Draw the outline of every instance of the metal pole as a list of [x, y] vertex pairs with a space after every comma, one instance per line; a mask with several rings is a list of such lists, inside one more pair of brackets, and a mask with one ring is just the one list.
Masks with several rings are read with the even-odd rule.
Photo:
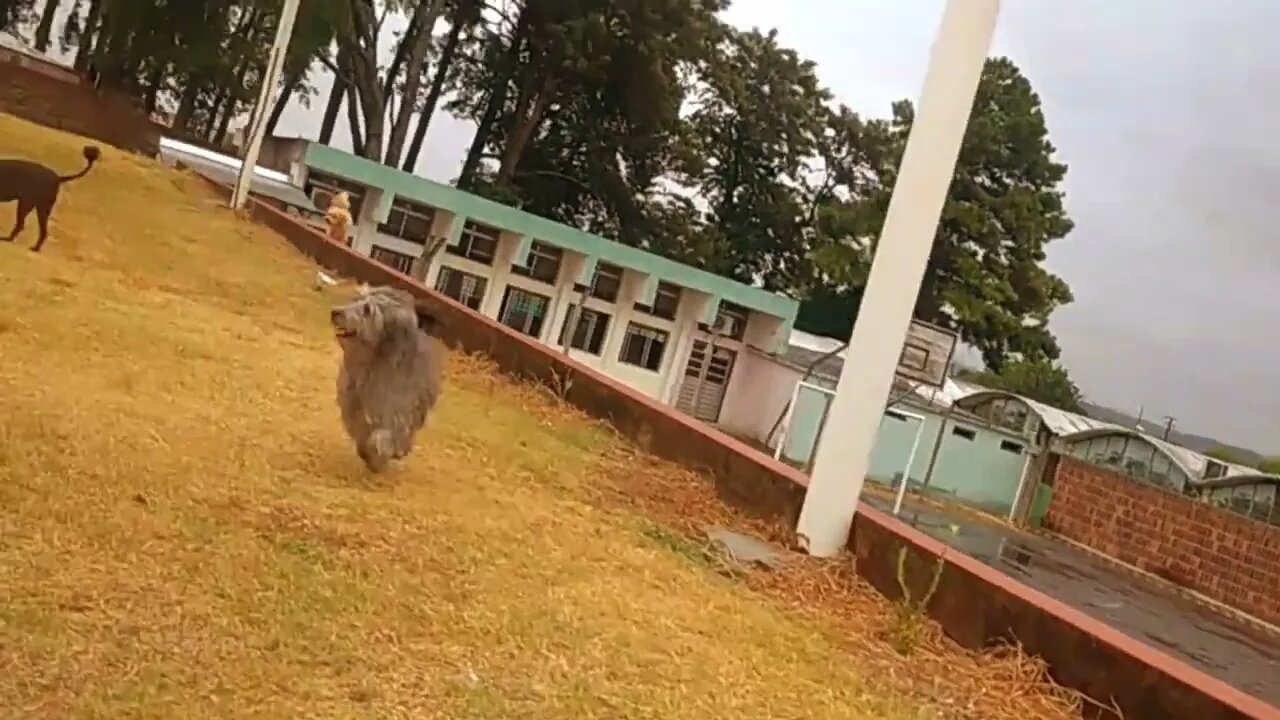
[[923, 429], [924, 416], [899, 413], [905, 417], [914, 418], [918, 424], [914, 440], [904, 469], [902, 481], [898, 490], [893, 509], [893, 516], [899, 516], [909, 484], [910, 469], [913, 464]]
[[[785, 443], [789, 433], [791, 421], [800, 390], [804, 385], [803, 381], [798, 381], [794, 388], [792, 395], [784, 412], [784, 416], [782, 420], [782, 432], [778, 439], [774, 454], [774, 459], [780, 459], [785, 447]], [[766, 443], [771, 439], [772, 438], [766, 438]]]
[[832, 427], [824, 428], [823, 437], [834, 440], [820, 443], [797, 528], [797, 538], [811, 555], [834, 556], [846, 545], [883, 412], [908, 329], [992, 37], [1000, 4], [999, 0], [948, 0], [932, 52], [916, 115], [900, 165], [899, 172], [831, 410]]
[[942, 417], [939, 429], [935, 436], [930, 456], [925, 475], [922, 481], [922, 494], [930, 484], [936, 465], [942, 443], [943, 443], [947, 426], [951, 419], [954, 409], [954, 405], [948, 405], [947, 409]]
[[301, 0], [283, 0], [275, 38], [271, 50], [255, 107], [250, 119], [248, 140], [230, 205], [235, 211], [243, 208], [249, 195], [250, 185], [265, 133], [266, 120], [276, 92]]

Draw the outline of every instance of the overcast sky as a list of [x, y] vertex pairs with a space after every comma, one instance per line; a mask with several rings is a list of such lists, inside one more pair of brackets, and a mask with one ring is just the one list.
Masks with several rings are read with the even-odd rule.
[[[1271, 314], [1280, 296], [1280, 250], [1272, 236], [1271, 192], [1280, 190], [1280, 151], [1271, 140], [1280, 104], [1280, 50], [1272, 37], [1280, 22], [1280, 3], [1272, 0], [1184, 0], [1180, 2], [1085, 0], [1063, 3], [1005, 0], [993, 53], [1011, 56], [1026, 72], [1043, 99], [1052, 139], [1070, 169], [1066, 183], [1068, 207], [1077, 224], [1074, 233], [1051, 246], [1048, 265], [1070, 283], [1077, 301], [1054, 315], [1050, 324], [1062, 343], [1066, 365], [1091, 400], [1134, 413], [1145, 404], [1147, 418], [1176, 415], [1179, 428], [1280, 453], [1280, 364], [1273, 360], [1280, 336]], [[736, 0], [728, 18], [742, 27], [778, 28], [782, 41], [818, 63], [820, 76], [840, 100], [866, 115], [886, 115], [892, 99], [917, 96], [944, 0]], [[454, 177], [472, 132], [463, 122], [435, 120], [419, 171], [446, 182]], [[316, 132], [317, 113], [292, 107], [281, 130], [304, 135]]]

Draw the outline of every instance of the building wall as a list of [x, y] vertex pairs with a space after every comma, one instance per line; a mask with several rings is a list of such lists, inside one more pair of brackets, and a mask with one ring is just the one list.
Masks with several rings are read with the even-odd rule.
[[1044, 527], [1114, 558], [1193, 590], [1272, 623], [1280, 623], [1280, 528], [1264, 524], [1069, 456], [1062, 456], [1051, 480], [1053, 491]]
[[[901, 402], [894, 409], [922, 417], [923, 421], [896, 413], [887, 413], [882, 420], [868, 470], [868, 479], [889, 486], [899, 482], [915, 443], [915, 452], [909, 472], [912, 484], [921, 485], [928, 475], [928, 492], [944, 495], [1001, 517], [1010, 515], [1034, 449], [1025, 438], [966, 419], [944, 418], [935, 410]], [[771, 429], [790, 401], [804, 373], [757, 353], [748, 353], [732, 382], [719, 428], [774, 448], [780, 437], [784, 437], [783, 459], [806, 468], [816, 451], [830, 399], [830, 393], [806, 388], [795, 394], [796, 405], [785, 422], [785, 435], [768, 436]], [[933, 447], [940, 440], [938, 455], [931, 476], [928, 471]], [[818, 380], [810, 380], [811, 384], [824, 384]]]
[[775, 446], [777, 438], [768, 436], [780, 416], [784, 412], [803, 373], [762, 354], [748, 350], [739, 355], [738, 362], [728, 388], [719, 427], [727, 432], [771, 447]]
[[154, 157], [159, 151], [160, 129], [126, 97], [108, 90], [95, 90], [89, 82], [68, 68], [0, 47], [0, 111], [43, 125], [91, 138], [120, 148]]
[[[1019, 493], [1019, 489], [1031, 452], [1025, 439], [964, 419], [946, 418], [934, 410], [903, 403], [888, 411], [882, 421], [868, 472], [868, 479], [884, 484], [897, 484], [910, 457], [910, 478], [913, 485], [923, 485], [927, 479], [927, 492], [947, 496], [1000, 517], [1008, 516]], [[931, 475], [929, 469], [935, 443], [939, 448]], [[909, 415], [923, 417], [922, 422]]]
[[[622, 285], [616, 303], [589, 296], [583, 306], [611, 315], [604, 344], [599, 355], [571, 348], [568, 353], [573, 359], [606, 373], [629, 387], [661, 401], [669, 402], [688, 359], [696, 331], [697, 321], [710, 298], [702, 293], [685, 289], [674, 321], [634, 310], [634, 304], [642, 298], [645, 276], [624, 269]], [[424, 272], [416, 273], [429, 286], [434, 287], [441, 268], [445, 267], [486, 278], [487, 284], [480, 312], [491, 319], [498, 319], [507, 288], [514, 287], [550, 298], [547, 316], [536, 340], [560, 349], [559, 338], [571, 305], [581, 302], [581, 295], [573, 286], [579, 281], [585, 262], [584, 256], [565, 249], [557, 282], [552, 285], [512, 272], [511, 265], [519, 262], [520, 236], [503, 231], [500, 237], [493, 264], [489, 265], [442, 251], [436, 254]], [[619, 361], [627, 327], [632, 321], [666, 332], [669, 338], [659, 370], [653, 371]], [[371, 191], [358, 220], [353, 248], [366, 256], [377, 246], [417, 258], [422, 252], [423, 245], [380, 232], [373, 217], [379, 191]], [[455, 213], [436, 208], [431, 236], [447, 237], [454, 222]], [[718, 344], [741, 351], [741, 343], [722, 340]]]

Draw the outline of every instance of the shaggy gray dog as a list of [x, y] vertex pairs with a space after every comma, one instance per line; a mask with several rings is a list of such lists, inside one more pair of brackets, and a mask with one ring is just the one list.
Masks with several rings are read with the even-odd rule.
[[355, 300], [331, 310], [331, 322], [344, 355], [337, 385], [337, 398], [346, 431], [355, 444], [358, 454], [372, 472], [380, 472], [393, 460], [403, 458], [411, 451], [415, 434], [423, 427], [429, 412], [440, 396], [445, 351], [441, 342], [420, 326], [420, 318], [412, 296], [401, 290], [383, 287], [371, 289], [364, 287]]

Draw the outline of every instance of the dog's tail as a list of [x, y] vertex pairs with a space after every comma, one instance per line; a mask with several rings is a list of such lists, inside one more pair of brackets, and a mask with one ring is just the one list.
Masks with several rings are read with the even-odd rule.
[[76, 180], [86, 175], [93, 167], [100, 157], [100, 150], [95, 146], [87, 146], [83, 148], [83, 156], [87, 163], [85, 167], [77, 173], [65, 176], [59, 176], [59, 183], [65, 183]]

